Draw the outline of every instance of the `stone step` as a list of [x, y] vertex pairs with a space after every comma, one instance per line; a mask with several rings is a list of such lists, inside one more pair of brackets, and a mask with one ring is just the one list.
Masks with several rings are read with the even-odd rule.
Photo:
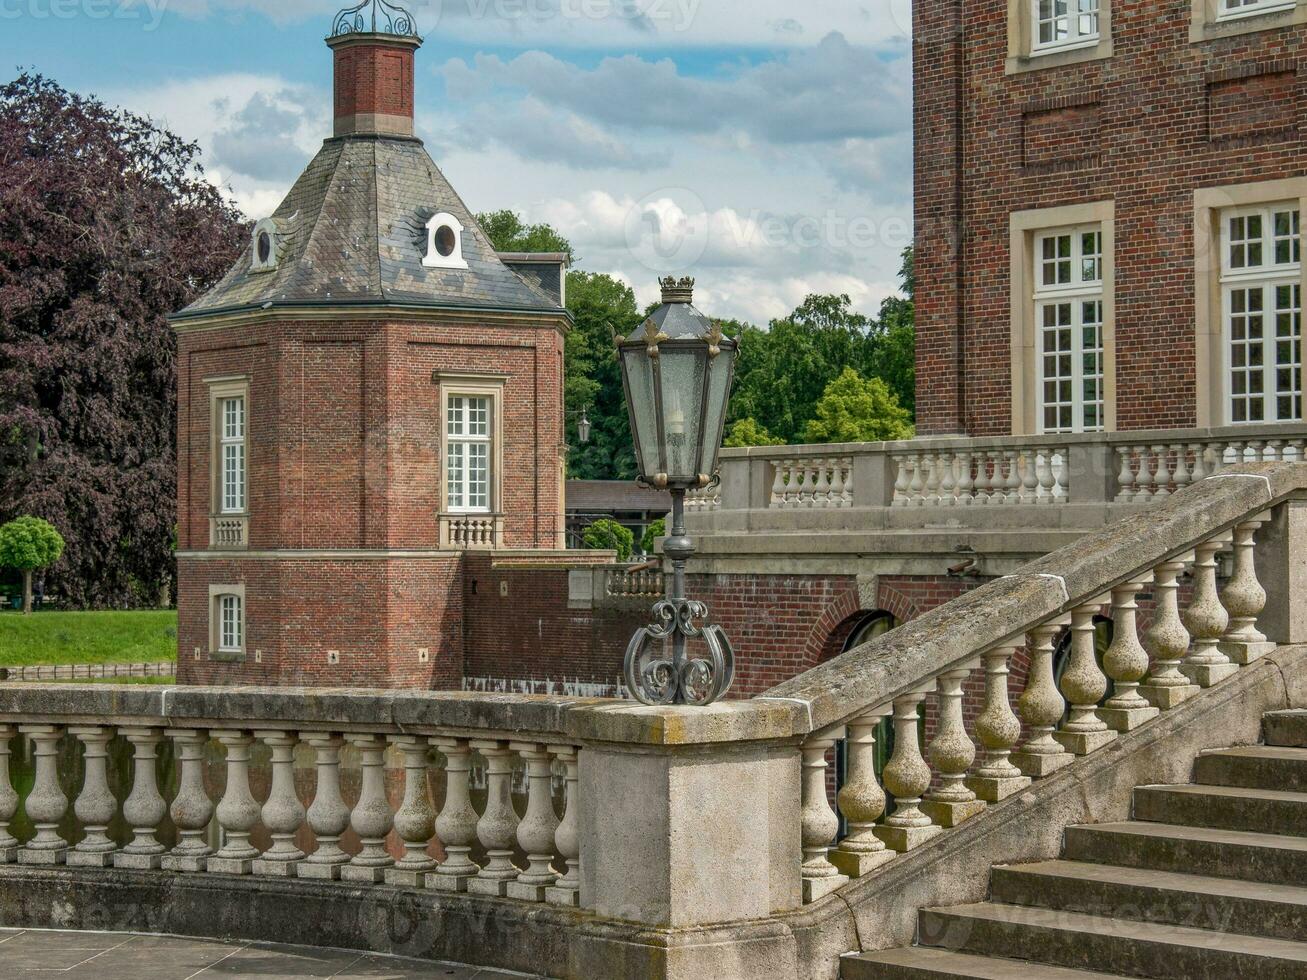
[[1051, 966], [995, 957], [988, 957], [928, 947], [910, 947], [877, 952], [847, 954], [841, 961], [841, 980], [928, 980], [932, 978], [976, 978], [980, 980], [1106, 980], [1117, 975]]
[[1203, 752], [1195, 762], [1195, 782], [1205, 784], [1279, 790], [1294, 792], [1307, 792], [1307, 749], [1275, 746], [1248, 746]]
[[1307, 793], [1211, 785], [1138, 786], [1134, 792], [1134, 818], [1138, 820], [1172, 824], [1291, 835], [1307, 834]]
[[1127, 975], [1172, 980], [1188, 980], [1256, 974], [1259, 980], [1299, 980], [1307, 975], [1307, 944], [1282, 940], [1047, 909], [987, 903], [944, 909], [926, 909], [921, 913], [920, 932], [923, 942], [980, 955], [999, 952], [1015, 958], [1077, 969], [1095, 968]]
[[1024, 905], [1282, 939], [1302, 939], [1307, 918], [1307, 888], [1138, 868], [1057, 860], [1026, 865], [994, 867], [991, 880], [991, 900], [998, 903]]
[[1241, 878], [1249, 881], [1294, 885], [1307, 881], [1307, 837], [1258, 833], [1243, 831], [1134, 821], [1070, 827], [1066, 829], [1063, 857], [1068, 860], [1228, 878]]
[[1299, 709], [1266, 712], [1263, 717], [1263, 728], [1267, 745], [1271, 746], [1307, 748], [1307, 710]]

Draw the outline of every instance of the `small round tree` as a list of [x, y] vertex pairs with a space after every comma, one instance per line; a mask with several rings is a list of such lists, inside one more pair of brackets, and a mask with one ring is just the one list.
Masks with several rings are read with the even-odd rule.
[[617, 552], [618, 559], [624, 562], [630, 559], [634, 546], [634, 533], [611, 518], [600, 518], [586, 528], [583, 535], [583, 541], [587, 549], [596, 550], [612, 550]]
[[664, 518], [659, 518], [652, 522], [645, 530], [641, 542], [642, 551], [646, 555], [653, 555], [656, 547], [656, 543], [658, 539], [666, 536], [666, 522]]
[[34, 572], [49, 566], [58, 560], [64, 551], [65, 543], [58, 531], [48, 521], [30, 515], [20, 517], [0, 527], [0, 567], [8, 567], [21, 570], [24, 578], [23, 614], [30, 614], [32, 610], [33, 592], [32, 585]]

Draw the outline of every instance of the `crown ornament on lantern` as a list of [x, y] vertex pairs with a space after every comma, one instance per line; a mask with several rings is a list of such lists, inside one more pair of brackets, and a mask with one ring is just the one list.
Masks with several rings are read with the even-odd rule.
[[662, 303], [691, 303], [693, 298], [693, 290], [696, 280], [692, 277], [686, 277], [678, 278], [674, 276], [668, 276], [659, 280], [662, 291]]
[[387, 0], [366, 0], [356, 6], [338, 11], [333, 23], [332, 38], [368, 33], [414, 38], [418, 37], [413, 16], [408, 10]]

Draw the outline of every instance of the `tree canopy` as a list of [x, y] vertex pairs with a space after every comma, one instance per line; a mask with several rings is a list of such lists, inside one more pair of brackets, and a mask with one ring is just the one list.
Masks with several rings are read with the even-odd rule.
[[65, 541], [55, 527], [43, 519], [29, 515], [24, 515], [0, 526], [0, 566], [20, 570], [24, 575], [24, 613], [30, 613], [32, 608], [32, 574], [37, 570], [49, 567], [60, 559], [65, 549]]
[[165, 318], [211, 286], [233, 262], [245, 234], [240, 215], [202, 175], [197, 147], [139, 117], [65, 90], [41, 75], [25, 74], [0, 87], [0, 329], [0, 519], [23, 513], [41, 513], [61, 527], [70, 547], [50, 577], [71, 602], [87, 605], [153, 600], [174, 566], [169, 542], [175, 519], [175, 338]]
[[583, 533], [583, 543], [588, 550], [610, 550], [617, 552], [617, 560], [625, 562], [631, 558], [634, 548], [634, 532], [610, 518], [600, 518], [588, 526]]
[[813, 443], [839, 443], [884, 441], [912, 438], [913, 430], [910, 413], [899, 404], [897, 397], [879, 377], [863, 378], [854, 368], [845, 368], [838, 378], [829, 384], [815, 407], [815, 416], [805, 427], [805, 441]]

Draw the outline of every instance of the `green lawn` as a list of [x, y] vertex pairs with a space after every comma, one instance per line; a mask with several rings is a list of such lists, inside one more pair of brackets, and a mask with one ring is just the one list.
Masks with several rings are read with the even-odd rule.
[[122, 662], [152, 662], [177, 659], [177, 613], [170, 610], [143, 611], [37, 612], [28, 617], [16, 612], [0, 612], [0, 666], [82, 664]]

